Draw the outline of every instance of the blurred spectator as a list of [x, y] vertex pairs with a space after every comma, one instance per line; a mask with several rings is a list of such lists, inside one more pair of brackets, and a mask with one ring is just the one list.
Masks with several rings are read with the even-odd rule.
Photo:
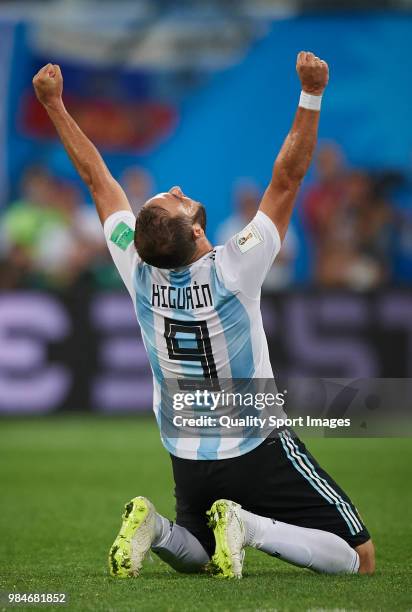
[[257, 211], [261, 197], [261, 192], [257, 185], [250, 180], [242, 179], [235, 185], [233, 198], [234, 210], [232, 214], [218, 226], [216, 233], [217, 244], [223, 244], [233, 236], [243, 229], [253, 218]]
[[40, 166], [32, 166], [27, 169], [21, 180], [21, 197], [7, 208], [2, 217], [1, 229], [1, 255], [2, 259], [1, 272], [2, 286], [10, 287], [24, 285], [30, 275], [34, 273], [34, 261], [37, 243], [41, 231], [47, 227], [51, 230], [62, 223], [61, 214], [52, 207], [55, 193], [53, 181], [47, 172]]
[[[243, 180], [237, 183], [234, 192], [234, 213], [219, 226], [217, 232], [217, 244], [223, 244], [241, 230], [252, 220], [256, 213], [262, 197], [262, 193], [256, 184], [251, 181]], [[290, 225], [280, 251], [265, 280], [263, 287], [269, 290], [277, 290], [285, 288], [291, 285], [294, 281], [295, 265], [298, 249], [298, 242], [296, 234], [292, 224]]]
[[21, 195], [19, 199], [11, 204], [3, 216], [2, 223], [3, 233], [2, 237], [6, 245], [9, 244], [31, 253], [40, 227], [47, 221], [51, 223], [59, 221], [60, 217], [59, 213], [51, 207], [54, 196], [54, 184], [48, 173], [41, 166], [32, 166], [27, 169], [23, 176], [21, 183]]
[[[390, 242], [392, 227], [392, 212], [389, 204], [373, 179], [359, 169], [334, 174], [333, 179], [322, 183], [318, 186], [312, 187], [304, 209], [307, 214], [309, 201], [311, 211], [317, 211], [317, 216], [309, 216], [308, 223], [312, 233], [315, 261], [315, 280], [323, 286], [345, 287], [358, 290], [372, 289], [384, 283], [388, 279]], [[333, 191], [336, 197], [332, 200]], [[324, 193], [329, 193], [327, 198]]]
[[148, 171], [141, 167], [135, 166], [126, 169], [119, 180], [127, 196], [134, 213], [136, 214], [149, 197], [153, 194], [154, 190], [153, 178]]
[[94, 261], [106, 251], [101, 227], [94, 209], [85, 205], [81, 200], [80, 192], [76, 186], [67, 181], [58, 180], [38, 165], [30, 168], [24, 173], [21, 184], [21, 198], [10, 205], [3, 214], [1, 242], [2, 272], [2, 287], [36, 286], [43, 285], [63, 287], [73, 284], [90, 269]]
[[303, 212], [305, 221], [305, 225], [315, 243], [320, 242], [328, 233], [330, 223], [333, 223], [337, 208], [339, 208], [344, 197], [345, 189], [345, 176], [346, 172], [344, 156], [342, 151], [336, 143], [328, 142], [320, 146], [316, 155], [315, 164], [316, 182], [306, 192], [303, 199]]
[[85, 205], [82, 201], [80, 192], [77, 187], [69, 182], [56, 180], [57, 193], [54, 202], [54, 207], [61, 215], [63, 223], [52, 232], [46, 226], [40, 234], [37, 245], [35, 261], [36, 267], [48, 276], [49, 282], [58, 286], [65, 286], [74, 284], [85, 274], [92, 272], [94, 263], [101, 257], [106, 257], [106, 247], [100, 222], [93, 207]]

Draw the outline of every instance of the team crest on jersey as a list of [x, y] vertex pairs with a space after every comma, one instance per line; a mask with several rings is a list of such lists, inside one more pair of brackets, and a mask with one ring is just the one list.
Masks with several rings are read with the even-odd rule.
[[253, 248], [263, 241], [263, 237], [261, 235], [259, 231], [254, 223], [250, 223], [249, 225], [236, 235], [236, 243], [241, 253], [245, 253]]

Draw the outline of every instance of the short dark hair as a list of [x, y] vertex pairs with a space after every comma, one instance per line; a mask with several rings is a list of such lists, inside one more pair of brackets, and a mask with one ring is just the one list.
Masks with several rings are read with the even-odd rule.
[[206, 216], [202, 205], [193, 218], [183, 215], [171, 216], [169, 212], [160, 206], [150, 205], [142, 208], [137, 216], [135, 230], [134, 242], [136, 250], [143, 261], [152, 266], [167, 269], [178, 268], [189, 264], [194, 256], [196, 245], [193, 233], [193, 224], [198, 221], [205, 230]]

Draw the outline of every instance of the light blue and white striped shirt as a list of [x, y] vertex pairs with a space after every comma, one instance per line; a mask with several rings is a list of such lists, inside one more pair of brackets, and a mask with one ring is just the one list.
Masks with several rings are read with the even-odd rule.
[[[187, 378], [211, 378], [228, 379], [273, 378], [267, 343], [260, 310], [261, 285], [281, 246], [278, 232], [272, 221], [262, 212], [258, 212], [252, 222], [223, 246], [219, 246], [189, 266], [175, 270], [158, 269], [142, 262], [136, 252], [133, 241], [135, 218], [131, 212], [119, 211], [110, 216], [105, 222], [104, 229], [109, 250], [133, 301], [152, 370], [154, 384], [153, 407], [158, 423], [160, 419], [162, 381], [166, 379]], [[167, 450], [178, 457], [190, 459], [220, 459], [238, 456], [250, 451], [261, 443], [261, 439], [245, 434], [242, 438], [199, 436], [195, 438], [167, 438], [161, 430], [162, 442]]]

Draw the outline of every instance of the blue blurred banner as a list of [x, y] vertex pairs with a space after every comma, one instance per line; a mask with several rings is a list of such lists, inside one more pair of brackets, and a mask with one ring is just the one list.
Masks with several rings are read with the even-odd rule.
[[0, 109], [0, 207], [5, 202], [8, 195], [9, 184], [8, 167], [8, 156], [13, 154], [8, 141], [8, 123], [9, 117], [7, 100], [9, 95], [10, 87], [10, 81], [14, 78], [11, 70], [13, 59], [13, 51], [15, 44], [15, 35], [16, 29], [13, 23], [5, 22], [0, 22], [0, 56], [1, 60], [0, 67], [0, 97], [2, 101]]
[[253, 44], [244, 60], [233, 66], [198, 79], [197, 85], [183, 88], [170, 78], [174, 68], [169, 66], [163, 71], [140, 67], [134, 70], [93, 63], [89, 58], [73, 63], [73, 58], [51, 52], [47, 57], [32, 42], [31, 29], [23, 25], [16, 26], [9, 95], [8, 171], [12, 186], [16, 184], [23, 167], [34, 160], [42, 160], [56, 172], [73, 176], [68, 160], [62, 153], [44, 116], [32, 97], [31, 78], [40, 65], [48, 61], [61, 63], [66, 80], [67, 102], [85, 129], [102, 148], [115, 175], [134, 162], [144, 166], [154, 175], [157, 188], [164, 189], [178, 183], [190, 194], [207, 204], [212, 234], [221, 219], [230, 213], [232, 186], [239, 177], [250, 177], [263, 187], [268, 180], [273, 160], [290, 125], [299, 95], [299, 86], [295, 72], [296, 53], [303, 48], [312, 50], [329, 61], [331, 73], [330, 87], [325, 95], [320, 137], [339, 141], [351, 163], [368, 168], [390, 167], [408, 169], [411, 158], [412, 126], [410, 119], [411, 82], [410, 77], [410, 41], [412, 34], [412, 16], [402, 13], [314, 15], [283, 19], [269, 24], [268, 33]]

